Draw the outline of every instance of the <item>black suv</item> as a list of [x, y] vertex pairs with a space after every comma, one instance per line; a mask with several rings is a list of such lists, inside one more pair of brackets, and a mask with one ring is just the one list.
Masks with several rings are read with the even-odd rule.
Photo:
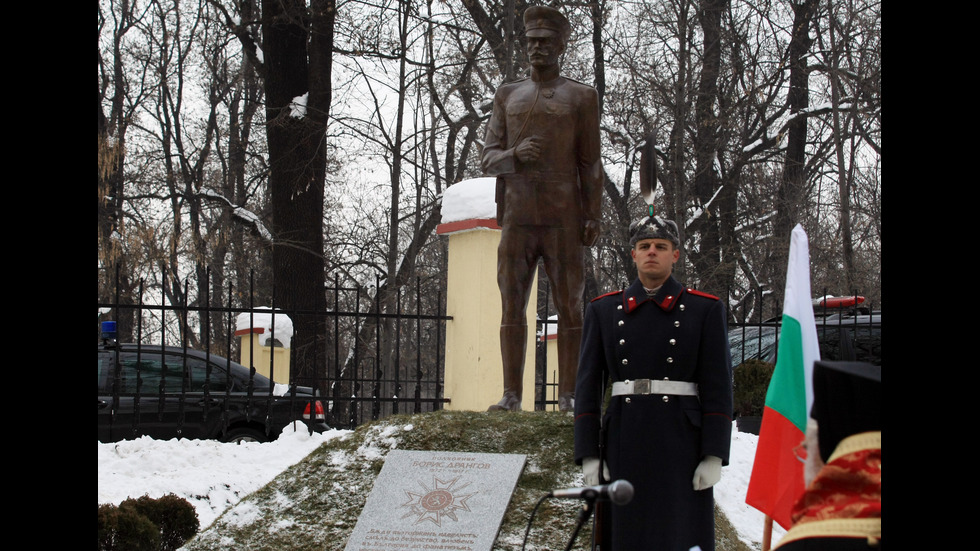
[[[859, 361], [881, 366], [881, 312], [870, 312], [866, 311], [838, 313], [815, 317], [821, 360], [842, 361]], [[774, 364], [776, 359], [778, 329], [773, 322], [761, 325], [730, 328], [729, 335], [732, 363], [736, 366], [749, 359], [760, 359]]]
[[315, 397], [312, 387], [276, 385], [270, 379], [239, 364], [218, 356], [180, 348], [106, 342], [99, 346], [98, 389], [99, 441], [104, 443], [147, 436], [157, 439], [187, 438], [192, 439], [215, 439], [229, 442], [274, 440], [291, 421], [299, 421], [315, 433], [328, 430], [323, 403]]

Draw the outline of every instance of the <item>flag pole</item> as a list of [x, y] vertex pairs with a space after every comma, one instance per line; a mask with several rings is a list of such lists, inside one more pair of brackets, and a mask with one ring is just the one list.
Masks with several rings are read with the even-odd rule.
[[773, 519], [769, 515], [765, 515], [764, 527], [763, 536], [762, 547], [762, 551], [769, 551], [771, 547], [771, 543], [772, 527]]

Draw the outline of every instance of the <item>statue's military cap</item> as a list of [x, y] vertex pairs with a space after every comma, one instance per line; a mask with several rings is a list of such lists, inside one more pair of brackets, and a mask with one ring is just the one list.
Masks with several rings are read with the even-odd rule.
[[537, 37], [550, 36], [543, 31], [557, 32], [564, 42], [568, 41], [571, 31], [570, 24], [564, 15], [557, 9], [545, 6], [533, 6], [525, 9], [524, 16], [525, 33], [527, 37]]

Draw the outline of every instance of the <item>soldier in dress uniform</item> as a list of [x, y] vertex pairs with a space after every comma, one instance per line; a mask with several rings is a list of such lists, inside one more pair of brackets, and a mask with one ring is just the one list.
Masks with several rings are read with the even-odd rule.
[[[628, 289], [597, 297], [589, 304], [585, 317], [575, 403], [575, 461], [583, 466], [587, 486], [606, 480], [627, 480], [635, 487], [632, 501], [626, 505], [605, 507], [611, 518], [603, 519], [604, 551], [641, 549], [686, 550], [698, 545], [704, 551], [714, 550], [713, 485], [720, 479], [721, 467], [728, 464], [732, 421], [732, 378], [725, 309], [719, 298], [682, 286], [671, 274], [680, 254], [677, 224], [658, 217], [643, 217], [630, 225], [632, 255], [639, 277]], [[602, 409], [607, 382], [611, 382], [611, 399], [603, 414]]]
[[600, 152], [598, 96], [594, 88], [559, 76], [559, 60], [571, 32], [567, 19], [555, 8], [535, 6], [525, 10], [524, 21], [531, 69], [530, 78], [499, 86], [495, 94], [493, 112], [486, 130], [481, 166], [486, 174], [497, 176], [497, 223], [503, 228], [498, 253], [498, 284], [503, 302], [500, 335], [504, 381], [502, 398], [490, 410], [520, 410], [527, 330], [525, 314], [537, 261], [543, 258], [558, 313], [559, 408], [571, 412], [582, 327], [582, 297], [584, 290], [584, 246], [591, 246], [599, 236], [602, 174]]

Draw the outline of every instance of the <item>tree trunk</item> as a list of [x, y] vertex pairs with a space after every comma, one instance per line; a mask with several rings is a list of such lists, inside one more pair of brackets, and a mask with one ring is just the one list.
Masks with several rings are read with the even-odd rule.
[[703, 36], [703, 59], [695, 104], [696, 126], [697, 130], [694, 139], [696, 167], [694, 179], [694, 195], [704, 210], [700, 224], [700, 247], [697, 254], [691, 254], [700, 280], [699, 288], [712, 293], [722, 294], [727, 287], [727, 270], [721, 270], [724, 265], [723, 255], [729, 252], [729, 243], [722, 243], [722, 223], [733, 224], [733, 213], [724, 211], [729, 205], [724, 205], [715, 194], [719, 191], [720, 177], [717, 166], [720, 154], [718, 144], [719, 120], [715, 106], [719, 103], [717, 83], [721, 64], [721, 16], [726, 7], [726, 0], [702, 0], [698, 14]]
[[[689, 23], [689, 3], [685, 1], [676, 5], [678, 51], [676, 55], [677, 71], [677, 78], [674, 86], [671, 110], [673, 119], [670, 135], [668, 162], [664, 189], [665, 203], [665, 213], [658, 209], [657, 214], [665, 215], [677, 223], [682, 247], [686, 242], [687, 232], [686, 207], [689, 193], [685, 168], [686, 151], [684, 142], [688, 123], [687, 119], [689, 112], [688, 105], [690, 50], [688, 27]], [[680, 261], [674, 265], [674, 274], [681, 282], [686, 279], [685, 261], [686, 251], [682, 248]]]
[[[776, 266], [785, 266], [788, 259], [789, 242], [792, 228], [801, 221], [804, 205], [806, 177], [805, 170], [805, 155], [807, 124], [807, 117], [797, 117], [789, 126], [783, 175], [777, 194], [777, 209], [774, 235], [777, 240], [774, 258]], [[811, 46], [810, 25], [817, 6], [817, 0], [805, 0], [801, 2], [793, 2], [794, 19], [792, 35], [789, 47], [790, 85], [788, 95], [788, 102], [791, 114], [796, 114], [808, 107], [808, 71], [806, 56]], [[774, 274], [774, 288], [783, 289], [785, 281], [785, 270]]]
[[[266, 111], [273, 229], [275, 237], [273, 248], [274, 307], [295, 312], [292, 368], [295, 381], [316, 386], [318, 367], [326, 359], [323, 320], [313, 314], [325, 306], [325, 268], [323, 250], [323, 224], [326, 151], [325, 133], [330, 99], [331, 55], [335, 9], [333, 0], [312, 1], [309, 13], [303, 0], [264, 0], [263, 5], [263, 29], [265, 68]], [[301, 101], [306, 94], [306, 113], [299, 116], [294, 110], [294, 101]]]
[[[122, 39], [133, 23], [133, 15], [129, 2], [122, 2], [118, 16], [119, 25], [113, 30], [110, 66], [107, 72], [111, 74], [111, 82], [107, 84], [99, 83], [98, 150], [98, 238], [100, 271], [98, 275], [100, 300], [132, 303], [135, 288], [127, 256], [123, 247], [123, 208], [125, 197], [124, 182], [125, 136], [129, 119], [124, 112], [127, 86], [123, 69]], [[118, 310], [110, 314], [117, 323], [117, 338], [123, 342], [133, 342], [135, 322], [135, 310]], [[103, 105], [106, 90], [112, 90], [110, 113], [106, 115]], [[101, 52], [99, 57], [100, 67], [103, 63]]]
[[[840, 83], [840, 70], [839, 66], [840, 54], [838, 47], [836, 33], [837, 21], [835, 12], [831, 11], [828, 16], [828, 31], [830, 43], [830, 77], [833, 130], [837, 167], [838, 191], [840, 204], [839, 211], [839, 225], [841, 233], [843, 266], [844, 266], [844, 291], [853, 293], [855, 271], [853, 242], [851, 226], [851, 197], [850, 192], [852, 180], [850, 171], [845, 163], [844, 147], [845, 137], [849, 132], [845, 133], [841, 119]], [[851, 157], [851, 164], [855, 160]]]

